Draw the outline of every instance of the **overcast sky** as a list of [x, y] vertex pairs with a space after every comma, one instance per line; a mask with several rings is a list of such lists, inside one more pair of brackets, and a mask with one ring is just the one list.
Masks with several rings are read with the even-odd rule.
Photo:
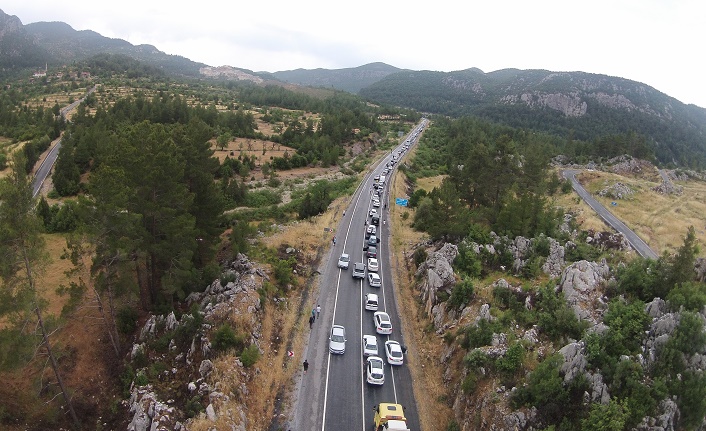
[[704, 82], [704, 43], [706, 39], [706, 0], [600, 0], [587, 1], [557, 0], [499, 0], [487, 1], [437, 0], [425, 2], [388, 0], [324, 1], [271, 0], [267, 1], [192, 1], [187, 3], [159, 0], [88, 1], [4, 0], [0, 7], [7, 14], [17, 16], [25, 24], [42, 21], [63, 21], [77, 30], [93, 30], [105, 36], [127, 40], [133, 44], [150, 44], [167, 53], [179, 55], [213, 66], [227, 65], [257, 71], [271, 72], [301, 68], [347, 68], [379, 61], [396, 67], [418, 70], [452, 71], [476, 67], [486, 72], [507, 68], [579, 71], [617, 76], [645, 83], [683, 102], [706, 107], [706, 86]]

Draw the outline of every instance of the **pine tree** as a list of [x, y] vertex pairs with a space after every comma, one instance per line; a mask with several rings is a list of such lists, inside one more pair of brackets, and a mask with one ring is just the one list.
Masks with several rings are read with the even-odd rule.
[[[13, 158], [12, 173], [0, 182], [0, 251], [3, 257], [0, 272], [2, 283], [0, 295], [3, 303], [10, 303], [14, 307], [0, 308], [4, 315], [10, 313], [14, 314], [12, 321], [21, 324], [30, 322], [33, 315], [41, 338], [40, 343], [47, 355], [66, 405], [77, 429], [81, 426], [73, 407], [72, 402], [63, 381], [49, 338], [49, 331], [44, 320], [42, 308], [44, 302], [40, 294], [37, 277], [45, 267], [48, 258], [41, 232], [42, 223], [34, 211], [35, 201], [32, 196], [32, 181], [24, 170], [26, 161], [22, 152], [17, 152]], [[31, 324], [24, 327], [32, 327]]]

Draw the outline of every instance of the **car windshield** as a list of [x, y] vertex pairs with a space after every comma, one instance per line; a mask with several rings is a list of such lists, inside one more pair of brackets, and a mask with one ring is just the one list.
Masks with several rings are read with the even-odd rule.
[[401, 358], [402, 357], [402, 353], [398, 346], [390, 346], [390, 355], [393, 357], [397, 358]]
[[340, 257], [340, 261], [344, 262], [348, 262], [349, 261], [349, 257], [347, 255], [343, 255]]
[[344, 339], [343, 335], [334, 333], [331, 337], [331, 340], [335, 342], [341, 342], [341, 344], [344, 340]]

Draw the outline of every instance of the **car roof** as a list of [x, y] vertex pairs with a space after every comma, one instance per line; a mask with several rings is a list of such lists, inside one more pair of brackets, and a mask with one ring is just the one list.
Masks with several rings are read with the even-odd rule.
[[369, 272], [368, 275], [373, 278], [380, 278], [379, 274], [378, 274], [374, 272]]
[[386, 312], [378, 311], [379, 312], [375, 312], [374, 315], [376, 317], [380, 317], [378, 318], [390, 320], [389, 316]]
[[361, 262], [358, 262], [354, 263], [354, 268], [359, 269], [364, 269], [365, 267], [365, 265]]
[[367, 296], [368, 299], [377, 299], [378, 297], [378, 295], [374, 293], [368, 293]]
[[332, 333], [341, 333], [341, 334], [345, 333], [345, 329], [343, 326], [339, 325], [333, 325], [332, 328]]
[[362, 339], [374, 341], [377, 345], [377, 337], [376, 337], [373, 335], [368, 334], [364, 334]]
[[346, 253], [342, 253], [341, 256], [342, 257], [348, 257], [350, 256]]

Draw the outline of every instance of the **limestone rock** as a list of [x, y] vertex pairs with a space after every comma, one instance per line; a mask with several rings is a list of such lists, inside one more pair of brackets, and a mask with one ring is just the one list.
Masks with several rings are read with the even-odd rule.
[[564, 259], [565, 255], [565, 248], [558, 243], [555, 239], [549, 237], [550, 247], [549, 255], [542, 267], [543, 272], [551, 277], [555, 278], [559, 277], [566, 263]]
[[576, 343], [571, 343], [563, 347], [559, 352], [564, 358], [564, 362], [559, 370], [564, 376], [564, 381], [567, 382], [580, 374], [584, 373], [586, 367], [588, 362], [585, 356], [585, 346], [583, 342], [574, 342]]

